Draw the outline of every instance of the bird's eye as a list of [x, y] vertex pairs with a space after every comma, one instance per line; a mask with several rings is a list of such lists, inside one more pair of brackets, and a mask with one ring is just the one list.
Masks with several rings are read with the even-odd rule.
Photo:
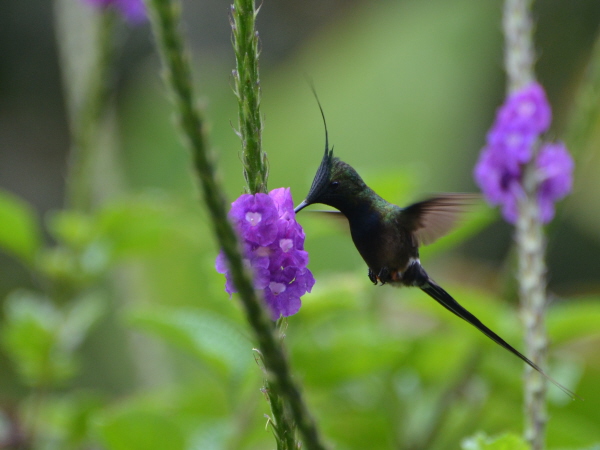
[[330, 187], [333, 189], [335, 189], [339, 186], [339, 182], [337, 181], [333, 181], [330, 183]]

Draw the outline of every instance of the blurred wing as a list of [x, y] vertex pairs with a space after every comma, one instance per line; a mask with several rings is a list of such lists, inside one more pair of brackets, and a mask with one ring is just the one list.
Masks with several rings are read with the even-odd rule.
[[345, 232], [349, 232], [349, 224], [346, 216], [339, 211], [335, 210], [312, 210], [308, 211], [312, 215], [316, 215], [327, 218], [326, 220], [330, 220], [334, 222], [344, 229]]
[[481, 197], [476, 194], [465, 194], [451, 193], [449, 194], [443, 194], [427, 200], [413, 204], [403, 209], [402, 214], [402, 225], [405, 226], [414, 233], [420, 245], [427, 245], [432, 243], [449, 232], [457, 223], [460, 217], [467, 209]]
[[311, 213], [315, 213], [323, 215], [323, 217], [325, 217], [329, 215], [329, 217], [344, 218], [346, 217], [339, 211], [337, 210], [310, 210]]

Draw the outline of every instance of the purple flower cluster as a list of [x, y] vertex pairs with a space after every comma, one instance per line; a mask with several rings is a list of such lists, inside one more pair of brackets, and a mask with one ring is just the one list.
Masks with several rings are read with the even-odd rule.
[[[255, 288], [264, 291], [264, 297], [274, 321], [282, 315], [287, 316], [295, 314], [301, 306], [300, 297], [311, 290], [315, 282], [311, 272], [307, 268], [308, 254], [304, 249], [305, 235], [301, 226], [296, 222], [293, 203], [289, 188], [280, 188], [271, 191], [268, 195], [260, 193], [255, 195], [245, 194], [232, 203], [229, 217], [243, 240], [244, 250], [244, 264], [253, 270]], [[216, 271], [226, 275], [225, 291], [230, 294], [236, 292], [229, 270], [225, 255], [221, 251], [216, 260]]]
[[103, 9], [114, 7], [129, 23], [136, 24], [143, 22], [147, 19], [146, 9], [143, 0], [83, 0], [87, 3], [95, 7]]
[[[499, 109], [494, 123], [487, 136], [487, 141], [475, 168], [474, 175], [477, 183], [490, 203], [496, 205], [501, 205], [504, 218], [511, 223], [515, 223], [518, 216], [518, 203], [525, 195], [522, 183], [523, 165], [531, 162], [533, 155], [533, 147], [542, 134], [549, 129], [552, 117], [551, 109], [542, 86], [537, 83], [533, 83], [510, 95]], [[572, 186], [573, 161], [563, 143], [544, 143], [537, 153], [535, 163], [539, 179], [538, 200], [541, 222], [548, 223], [554, 215], [554, 203], [568, 194]]]

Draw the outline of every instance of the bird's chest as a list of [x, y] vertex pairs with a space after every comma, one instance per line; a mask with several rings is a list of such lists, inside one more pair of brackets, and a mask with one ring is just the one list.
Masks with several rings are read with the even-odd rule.
[[391, 272], [404, 271], [412, 257], [418, 258], [418, 251], [409, 232], [402, 229], [394, 222], [383, 220], [374, 215], [366, 214], [357, 220], [351, 221], [350, 226], [353, 240], [359, 252], [371, 270], [377, 275], [384, 268]]

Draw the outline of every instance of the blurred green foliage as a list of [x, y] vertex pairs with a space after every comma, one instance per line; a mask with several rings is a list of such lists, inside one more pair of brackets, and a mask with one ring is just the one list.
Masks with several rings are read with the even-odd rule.
[[477, 435], [464, 441], [461, 446], [462, 450], [526, 450], [529, 448], [522, 438], [510, 434], [504, 435], [496, 439], [491, 439], [481, 434], [477, 434]]
[[94, 322], [100, 317], [104, 303], [98, 298], [90, 295], [76, 298], [72, 304], [59, 309], [46, 298], [30, 292], [15, 291], [7, 298], [5, 304], [5, 322], [2, 328], [2, 342], [23, 382], [34, 388], [60, 384], [72, 377], [76, 369], [75, 353]]
[[[126, 188], [88, 214], [67, 210], [55, 212], [40, 220], [25, 200], [0, 191], [0, 248], [30, 274], [33, 288], [12, 291], [4, 301], [0, 333], [2, 349], [0, 448], [141, 450], [164, 449], [209, 450], [262, 449], [276, 446], [263, 416], [270, 413], [261, 389], [263, 374], [252, 353], [253, 344], [236, 299], [227, 299], [223, 277], [214, 271], [215, 246], [206, 214], [200, 204], [187, 153], [177, 135], [153, 59], [139, 72], [120, 100], [118, 110], [122, 139], [121, 168]], [[472, 190], [471, 169], [496, 105], [502, 96], [500, 14], [498, 2], [436, 1], [363, 3], [317, 35], [281, 65], [263, 70], [264, 145], [270, 160], [270, 187], [290, 186], [297, 202], [306, 193], [323, 150], [323, 131], [317, 107], [304, 80], [305, 71], [313, 77], [323, 104], [336, 154], [356, 167], [371, 186], [388, 200], [404, 204], [435, 191]], [[317, 284], [297, 315], [289, 318], [285, 341], [295, 375], [303, 384], [309, 405], [332, 449], [526, 449], [519, 435], [522, 426], [521, 363], [418, 291], [371, 286], [362, 260], [338, 225], [303, 212], [301, 216]], [[599, 296], [578, 289], [552, 303], [547, 316], [552, 345], [549, 372], [586, 400], [574, 401], [550, 387], [548, 447], [557, 450], [592, 448], [600, 443]], [[474, 314], [517, 347], [521, 334], [518, 314], [504, 296], [504, 270], [460, 252], [460, 245], [482, 234], [496, 240], [497, 215], [482, 205], [451, 235], [423, 251], [422, 260], [437, 280]], [[229, 124], [238, 114], [227, 76], [233, 62], [198, 55], [199, 90], [204, 93], [211, 125], [210, 135], [230, 199], [239, 196], [243, 185], [237, 139]], [[599, 218], [587, 211], [590, 246], [597, 245]], [[579, 163], [598, 162], [594, 154], [577, 153]], [[585, 209], [577, 191], [570, 212]], [[585, 185], [597, 177], [581, 175]], [[599, 143], [593, 135], [586, 147]]]

